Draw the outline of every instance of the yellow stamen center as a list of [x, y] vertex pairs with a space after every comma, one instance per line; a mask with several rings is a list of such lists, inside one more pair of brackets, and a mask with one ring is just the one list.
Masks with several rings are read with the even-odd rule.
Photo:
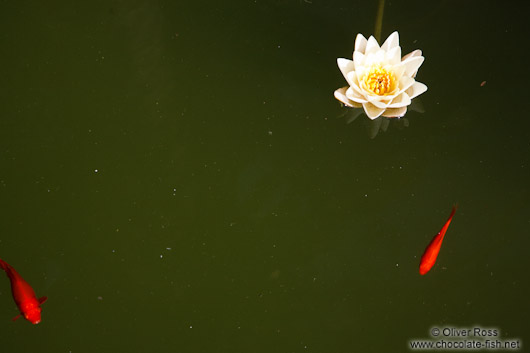
[[377, 64], [378, 65], [373, 65], [363, 78], [363, 81], [366, 89], [379, 96], [387, 95], [394, 91], [396, 84], [396, 80], [393, 72], [386, 69]]

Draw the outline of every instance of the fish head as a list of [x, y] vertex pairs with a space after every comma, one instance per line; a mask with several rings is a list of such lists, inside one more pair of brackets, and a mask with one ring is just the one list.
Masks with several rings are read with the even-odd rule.
[[41, 309], [37, 300], [38, 299], [34, 299], [26, 302], [21, 306], [22, 315], [24, 315], [24, 318], [33, 324], [38, 324], [40, 321], [40, 315]]
[[30, 308], [26, 308], [28, 309], [23, 312], [23, 314], [26, 320], [30, 321], [32, 324], [36, 324], [40, 323], [41, 319], [41, 308], [38, 306], [33, 306]]
[[421, 275], [425, 275], [431, 268], [433, 266], [427, 263], [421, 263], [419, 270], [419, 272]]

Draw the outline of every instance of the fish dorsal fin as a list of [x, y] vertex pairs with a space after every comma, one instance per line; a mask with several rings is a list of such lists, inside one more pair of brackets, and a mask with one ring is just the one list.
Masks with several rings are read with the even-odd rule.
[[40, 298], [39, 297], [38, 301], [41, 306], [48, 298], [45, 296], [44, 296]]

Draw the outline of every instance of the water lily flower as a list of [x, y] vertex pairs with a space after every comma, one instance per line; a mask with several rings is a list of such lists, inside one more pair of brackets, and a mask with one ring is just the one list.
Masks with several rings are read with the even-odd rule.
[[421, 50], [416, 50], [401, 58], [401, 48], [399, 44], [399, 36], [396, 30], [386, 40], [381, 47], [373, 36], [367, 40], [362, 34], [358, 34], [355, 41], [355, 46], [352, 60], [337, 58], [338, 65], [349, 86], [337, 89], [333, 96], [347, 106], [358, 108], [362, 107], [369, 118], [373, 120], [380, 116], [391, 118], [404, 116], [413, 98], [427, 91], [427, 86], [415, 80], [416, 73], [424, 60]]

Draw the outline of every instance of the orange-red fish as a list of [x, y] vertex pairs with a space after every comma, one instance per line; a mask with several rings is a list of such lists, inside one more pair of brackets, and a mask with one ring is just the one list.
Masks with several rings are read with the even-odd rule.
[[47, 297], [42, 297], [37, 299], [34, 291], [30, 285], [21, 277], [11, 265], [0, 259], [0, 266], [6, 273], [10, 280], [12, 293], [14, 300], [20, 311], [20, 314], [13, 318], [13, 322], [22, 315], [27, 320], [34, 324], [38, 324], [41, 320], [41, 310], [40, 306], [47, 300]]
[[426, 274], [434, 265], [441, 247], [444, 237], [451, 221], [456, 211], [457, 206], [453, 206], [452, 211], [448, 219], [445, 224], [440, 231], [432, 240], [425, 250], [424, 254], [422, 256], [420, 264], [419, 273], [422, 275]]

